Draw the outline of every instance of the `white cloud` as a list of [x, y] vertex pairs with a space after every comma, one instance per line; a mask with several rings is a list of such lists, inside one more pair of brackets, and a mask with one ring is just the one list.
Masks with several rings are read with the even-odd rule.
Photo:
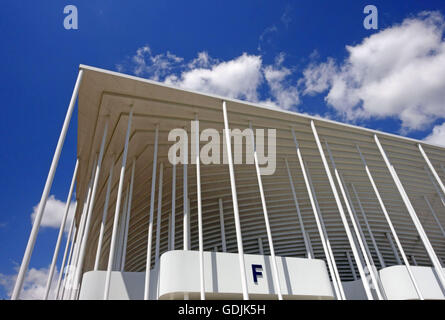
[[[60, 200], [56, 199], [54, 195], [50, 195], [48, 198], [43, 215], [41, 223], [41, 227], [46, 227], [55, 228], [59, 229], [62, 221], [65, 210], [66, 203]], [[65, 226], [65, 232], [67, 232], [71, 224], [74, 214], [75, 202], [71, 202], [69, 206], [69, 211], [67, 219]], [[31, 215], [31, 220], [33, 224], [37, 213], [38, 205], [37, 203], [33, 208], [33, 211]]]
[[[182, 88], [221, 95], [233, 98], [247, 99], [253, 101], [258, 100], [258, 94], [257, 89], [262, 81], [262, 71], [261, 73], [262, 60], [260, 56], [250, 55], [243, 53], [240, 57], [230, 60], [211, 65], [206, 68], [194, 68], [184, 71], [178, 76], [174, 75], [166, 78], [165, 82]], [[208, 56], [204, 62], [208, 61]]]
[[[23, 289], [20, 295], [20, 299], [26, 300], [30, 300], [43, 299], [46, 289], [46, 285], [48, 278], [49, 270], [49, 266], [46, 268], [39, 268], [41, 269], [32, 268], [27, 272], [23, 286]], [[8, 296], [11, 296], [15, 283], [18, 274], [11, 275], [7, 275], [0, 273], [0, 285], [4, 287], [7, 292]], [[54, 275], [52, 280], [51, 287], [49, 294], [49, 299], [54, 299], [55, 295], [56, 288], [59, 275], [57, 268], [55, 268]]]
[[444, 146], [445, 148], [445, 122], [440, 125], [438, 125], [434, 126], [434, 127], [431, 134], [427, 136], [424, 140], [427, 142], [432, 143], [438, 145]]
[[324, 100], [348, 120], [391, 117], [398, 118], [402, 121], [402, 130], [419, 130], [424, 129], [436, 119], [445, 117], [445, 45], [444, 36], [445, 22], [443, 16], [437, 12], [423, 12], [413, 18], [407, 18], [400, 24], [381, 31], [365, 39], [359, 44], [355, 46], [346, 46], [349, 55], [345, 61], [337, 66], [332, 58], [323, 63], [310, 65], [304, 72], [304, 77], [302, 81], [305, 85], [304, 94], [310, 94], [318, 93], [329, 90]]

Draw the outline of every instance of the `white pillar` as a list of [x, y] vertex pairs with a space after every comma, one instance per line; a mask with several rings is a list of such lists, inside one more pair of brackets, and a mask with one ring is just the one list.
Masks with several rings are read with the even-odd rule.
[[314, 254], [312, 245], [310, 235], [308, 231], [306, 231], [306, 237], [308, 241], [309, 248], [311, 255], [312, 259], [315, 259], [315, 255]]
[[233, 161], [232, 157], [231, 138], [231, 132], [229, 128], [226, 103], [227, 102], [223, 101], [223, 109], [224, 125], [225, 129], [224, 131], [226, 142], [227, 157], [228, 159], [232, 198], [234, 215], [236, 231], [237, 244], [239, 260], [239, 265], [240, 271], [243, 296], [244, 301], [249, 299], [247, 283], [245, 266], [244, 257], [244, 253], [242, 241], [242, 237], [239, 214], [237, 195]]
[[357, 276], [352, 260], [351, 256], [349, 251], [346, 251], [346, 254], [349, 266], [350, 266], [350, 269], [352, 273], [354, 281], [358, 279]]
[[200, 275], [200, 296], [201, 300], [205, 300], [205, 290], [204, 267], [204, 260], [203, 237], [202, 212], [201, 193], [201, 186], [200, 163], [200, 141], [199, 121], [197, 115], [195, 115], [195, 149], [196, 177], [197, 199], [198, 223], [198, 233], [199, 253]]
[[160, 165], [159, 169], [158, 190], [157, 212], [156, 229], [155, 255], [155, 265], [158, 265], [159, 261], [160, 245], [160, 239], [162, 212], [162, 204], [163, 182], [163, 162], [161, 162]]
[[363, 283], [367, 298], [370, 300], [373, 300], [373, 298], [368, 281], [367, 280], [362, 263], [361, 264], [359, 253], [357, 249], [351, 232], [349, 226], [344, 210], [333, 179], [321, 144], [316, 130], [315, 125], [313, 120], [311, 120], [311, 125], [312, 129], [319, 152], [329, 181], [330, 186], [332, 191], [340, 214], [352, 251], [358, 267], [361, 279]]
[[[269, 219], [263, 187], [260, 168], [256, 149], [256, 145], [253, 131], [252, 124], [249, 120], [249, 127], [252, 132], [251, 137], [251, 141], [254, 151], [254, 161], [256, 170], [258, 185], [260, 193], [261, 200], [266, 229], [269, 247], [272, 261], [272, 265], [274, 277], [275, 290], [276, 290], [279, 300], [283, 300], [282, 292], [281, 287], [279, 280], [278, 269], [275, 256], [275, 253], [272, 236]], [[306, 238], [306, 234], [304, 234], [304, 238]]]
[[175, 250], [175, 226], [176, 222], [175, 219], [176, 211], [175, 213], [176, 207], [176, 166], [174, 163], [172, 166], [172, 198], [171, 203], [172, 201], [171, 214], [171, 231], [170, 229], [171, 234], [170, 241], [171, 241], [171, 245], [170, 250]]
[[76, 272], [74, 282], [74, 286], [75, 296], [77, 296], [79, 289], [83, 268], [84, 261], [91, 223], [95, 201], [96, 192], [101, 169], [102, 165], [102, 161], [104, 153], [104, 149], [108, 131], [109, 119], [108, 115], [105, 120], [105, 125], [98, 159], [95, 174], [92, 191], [88, 212], [86, 217], [86, 221], [83, 238], [81, 243], [79, 259], [76, 268]]
[[263, 242], [261, 237], [258, 237], [257, 241], [258, 241], [259, 254], [261, 255], [265, 255], [264, 254]]
[[188, 162], [188, 152], [185, 152], [183, 162], [183, 250], [189, 250], [189, 226], [188, 222], [189, 218], [188, 205], [188, 170], [187, 166]]
[[411, 259], [414, 266], [417, 266], [418, 265], [414, 255], [411, 255]]
[[[60, 288], [64, 272], [66, 259], [70, 245], [70, 240], [71, 242], [74, 228], [74, 220], [75, 222], [74, 215], [75, 214], [77, 207], [77, 201], [76, 201], [73, 212], [73, 216], [71, 224], [67, 238], [62, 262], [59, 274], [59, 276], [56, 289], [55, 298], [57, 300], [59, 296]], [[71, 246], [71, 248], [73, 244], [72, 242]]]
[[378, 276], [373, 267], [373, 263], [362, 232], [356, 220], [353, 210], [351, 207], [350, 200], [343, 182], [337, 168], [332, 154], [329, 145], [325, 139], [325, 144], [329, 155], [336, 179], [338, 184], [352, 224], [361, 252], [366, 264], [366, 266], [370, 274], [373, 285], [378, 297], [380, 300], [384, 299], [381, 289], [379, 285], [379, 280]]
[[[55, 268], [60, 247], [65, 227], [66, 222], [68, 215], [71, 202], [72, 195], [74, 188], [79, 163], [79, 159], [77, 159], [76, 162], [67, 199], [65, 207], [64, 213], [60, 227], [58, 236], [51, 264], [45, 291], [44, 300], [48, 300], [48, 297]], [[69, 238], [66, 242], [68, 243]], [[63, 272], [63, 270], [60, 271]]]
[[385, 234], [387, 238], [394, 255], [397, 263], [398, 265], [402, 265], [402, 263], [400, 257], [396, 248], [393, 241], [390, 233], [386, 232]]
[[129, 141], [131, 129], [132, 120], [134, 108], [131, 105], [131, 110], [129, 116], [126, 134], [125, 141], [124, 150], [122, 158], [122, 162], [120, 172], [119, 183], [118, 187], [115, 211], [110, 245], [108, 263], [107, 268], [107, 272], [105, 282], [104, 296], [104, 300], [108, 300], [109, 294], [111, 275], [116, 244], [116, 235], [118, 226], [120, 209], [121, 203], [124, 180], [125, 176], [125, 172], [128, 150]]
[[53, 158], [42, 195], [39, 204], [33, 225], [21, 265], [17, 277], [13, 292], [11, 296], [11, 300], [15, 300], [18, 299], [20, 294], [33, 250], [40, 226], [47, 200], [49, 195], [56, 170], [67, 132], [77, 97], [83, 73], [80, 69], [76, 82], [62, 128]]
[[154, 207], [156, 182], [157, 161], [158, 144], [159, 130], [159, 124], [156, 125], [155, 134], [153, 161], [152, 175], [151, 188], [150, 208], [149, 217], [148, 241], [147, 245], [146, 266], [146, 271], [144, 293], [144, 300], [149, 300], [150, 286], [151, 261], [152, 242], [153, 224]]
[[[62, 285], [58, 284], [58, 291], [55, 297], [59, 297], [60, 286], [62, 289], [59, 300], [63, 300], [65, 287], [66, 279], [66, 278], [71, 267], [70, 265], [73, 252], [74, 245], [75, 245], [74, 241], [76, 230], [75, 232], [75, 228], [74, 217], [73, 219], [73, 224], [72, 222], [73, 227], [73, 231], [72, 235], [70, 251], [68, 255], [68, 260], [66, 266], [66, 271], [62, 268], [61, 271], [59, 278], [59, 282], [61, 279], [62, 281]], [[63, 274], [66, 276], [62, 279]], [[77, 206], [77, 201], [76, 203], [76, 208]]]
[[[399, 250], [400, 251], [405, 264], [407, 270], [411, 280], [420, 299], [423, 300], [423, 297], [418, 286], [410, 265], [394, 227], [381, 197], [373, 178], [366, 161], [358, 145], [356, 147], [366, 171], [368, 177], [373, 188], [375, 194], [377, 198], [382, 211], [389, 226], [392, 234], [395, 240]], [[396, 253], [396, 259], [399, 257]], [[392, 238], [391, 241], [392, 243]]]
[[306, 251], [307, 258], [312, 259], [311, 253], [309, 247], [308, 240], [307, 242], [306, 234], [303, 221], [300, 210], [298, 200], [297, 198], [295, 189], [292, 176], [289, 167], [288, 163], [287, 158], [284, 158], [287, 171], [292, 194], [297, 213], [298, 218], [301, 229], [303, 239]]
[[445, 195], [445, 187], [439, 176], [436, 171], [429, 159], [423, 148], [421, 144], [418, 144], [418, 147], [424, 159], [431, 171], [433, 175], [441, 189], [443, 194]]
[[293, 137], [299, 162], [303, 176], [313, 212], [316, 222], [326, 259], [336, 295], [337, 299], [341, 300], [345, 300], [345, 296], [333, 254], [329, 241], [328, 237], [321, 214], [315, 192], [309, 172], [308, 167], [303, 160], [300, 148], [293, 127], [291, 130]]
[[222, 198], [219, 198], [218, 203], [219, 201], [219, 213], [220, 223], [221, 235], [222, 247], [222, 251], [225, 252], [227, 251], [225, 235], [224, 213], [223, 208], [223, 202]]
[[134, 177], [135, 173], [136, 158], [134, 158], [132, 164], [131, 177], [129, 189], [129, 194], [127, 208], [125, 227], [125, 229], [123, 241], [123, 249], [121, 265], [121, 271], [124, 272], [125, 270], [126, 256], [127, 246], [129, 227], [130, 220], [131, 214], [131, 208], [133, 192]]
[[429, 201], [427, 197], [425, 195], [424, 198], [435, 220], [443, 235], [445, 238], [445, 231], [438, 218], [435, 212], [435, 211]]
[[385, 269], [386, 265], [378, 247], [374, 236], [370, 226], [367, 218], [356, 190], [354, 184], [351, 184], [352, 189], [360, 209], [363, 218], [369, 234], [380, 263], [381, 267]]
[[445, 274], [440, 262], [419, 220], [415, 211], [403, 186], [394, 168], [389, 161], [385, 152], [376, 134], [374, 136], [375, 141], [396, 185], [400, 193], [405, 204], [422, 241], [427, 251], [431, 261], [435, 269], [440, 282], [445, 290]]
[[427, 167], [425, 165], [424, 169], [430, 180], [435, 189], [437, 194], [439, 197], [441, 201], [443, 206], [445, 207], [445, 195], [443, 195], [433, 178], [433, 177]]
[[115, 159], [115, 154], [113, 154], [111, 158], [111, 163], [110, 167], [108, 180], [105, 200], [103, 210], [102, 220], [100, 228], [98, 243], [96, 253], [94, 268], [95, 271], [97, 271], [99, 267], [101, 251], [102, 251], [103, 238], [105, 229], [106, 222], [108, 210], [109, 200], [111, 189], [113, 174]]

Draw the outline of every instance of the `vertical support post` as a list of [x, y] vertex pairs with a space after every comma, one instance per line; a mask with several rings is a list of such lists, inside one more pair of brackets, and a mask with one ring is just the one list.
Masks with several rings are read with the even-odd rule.
[[129, 189], [129, 194], [127, 208], [126, 219], [124, 236], [123, 241], [123, 248], [121, 265], [121, 269], [122, 273], [125, 269], [126, 257], [127, 246], [129, 227], [130, 220], [131, 214], [131, 208], [133, 192], [134, 177], [135, 173], [136, 158], [134, 158], [132, 164], [131, 177]]
[[417, 266], [418, 265], [414, 255], [411, 255], [411, 259], [414, 266]]
[[172, 197], [171, 204], [172, 202], [171, 213], [171, 231], [170, 229], [171, 235], [170, 239], [171, 243], [171, 247], [170, 250], [175, 250], [175, 227], [176, 223], [175, 218], [176, 214], [175, 209], [176, 211], [176, 166], [174, 163], [172, 166]]
[[[368, 177], [373, 188], [375, 194], [377, 198], [382, 211], [389, 226], [392, 234], [397, 244], [398, 248], [401, 253], [403, 259], [407, 270], [411, 280], [419, 297], [419, 299], [423, 300], [423, 297], [419, 288], [406, 255], [401, 244], [391, 220], [378, 190], [368, 166], [366, 161], [358, 145], [356, 147], [361, 159]], [[399, 257], [396, 253], [396, 259]], [[392, 243], [392, 238], [391, 241]]]
[[219, 215], [220, 221], [221, 235], [222, 247], [222, 251], [225, 252], [227, 251], [225, 235], [224, 213], [223, 208], [223, 202], [222, 198], [219, 198], [218, 203], [219, 201]]
[[315, 255], [314, 254], [312, 245], [310, 235], [308, 231], [306, 231], [306, 237], [308, 241], [309, 248], [311, 255], [310, 254], [311, 258], [311, 259], [315, 259]]
[[195, 133], [195, 149], [196, 177], [197, 199], [198, 223], [198, 232], [199, 254], [200, 276], [200, 296], [201, 300], [205, 300], [204, 260], [203, 237], [202, 213], [201, 192], [201, 185], [200, 162], [200, 139], [199, 122], [198, 117], [199, 116], [195, 115], [195, 125], [194, 129]]
[[263, 242], [261, 237], [258, 237], [257, 241], [258, 241], [259, 254], [262, 255], [264, 255], [264, 251]]
[[443, 194], [442, 193], [434, 180], [430, 172], [425, 165], [424, 169], [427, 174], [439, 197], [441, 201], [443, 206], [445, 207], [445, 195]]
[[120, 216], [118, 227], [117, 242], [114, 260], [114, 264], [113, 269], [116, 270], [121, 270], [122, 266], [121, 261], [122, 263], [123, 243], [124, 235], [125, 223], [127, 214], [127, 210], [129, 197], [129, 182], [128, 184], [125, 193], [124, 203]]
[[105, 281], [104, 300], [108, 300], [109, 294], [111, 275], [114, 255], [116, 247], [116, 235], [118, 227], [120, 208], [121, 204], [123, 187], [124, 183], [126, 163], [127, 159], [129, 140], [130, 137], [132, 120], [134, 108], [132, 104], [129, 116], [125, 141], [124, 150], [122, 158], [122, 162], [120, 171], [119, 184], [118, 186], [116, 204], [111, 239], [109, 253], [106, 278]]
[[155, 134], [153, 161], [152, 175], [151, 188], [150, 209], [149, 216], [149, 220], [148, 239], [146, 261], [146, 271], [144, 293], [144, 300], [149, 300], [150, 286], [151, 261], [152, 242], [153, 224], [154, 207], [155, 195], [156, 182], [157, 162], [158, 143], [159, 131], [159, 124], [156, 125]]
[[[253, 147], [254, 153], [254, 162], [256, 170], [258, 185], [260, 193], [261, 200], [264, 218], [266, 229], [269, 247], [272, 261], [272, 265], [274, 277], [275, 290], [276, 290], [279, 300], [283, 300], [282, 292], [278, 273], [278, 269], [275, 256], [275, 252], [273, 242], [271, 230], [264, 192], [263, 187], [257, 152], [256, 149], [256, 145], [251, 121], [249, 121], [249, 127], [251, 131], [251, 142]], [[304, 238], [306, 238], [306, 234], [304, 234]]]
[[108, 115], [105, 120], [105, 125], [98, 159], [94, 179], [91, 197], [86, 218], [86, 221], [83, 238], [82, 239], [79, 259], [76, 268], [76, 272], [74, 282], [74, 288], [75, 296], [76, 298], [79, 291], [80, 282], [82, 274], [84, 261], [91, 222], [95, 200], [98, 182], [102, 165], [102, 161], [104, 153], [104, 149], [108, 131], [109, 119]]
[[[57, 299], [59, 296], [60, 288], [62, 285], [62, 289], [59, 300], [63, 300], [65, 287], [66, 279], [70, 269], [70, 265], [73, 252], [74, 244], [75, 246], [74, 240], [76, 231], [74, 230], [75, 228], [74, 217], [72, 222], [73, 228], [70, 251], [68, 255], [68, 260], [66, 266], [66, 272], [65, 269], [61, 269], [61, 272], [59, 276], [59, 282], [63, 283], [62, 284], [58, 283], [58, 287], [56, 295]], [[65, 274], [65, 276], [62, 281], [62, 278], [63, 274]], [[76, 202], [76, 208], [77, 206], [77, 202]]]
[[394, 168], [389, 161], [385, 152], [376, 134], [374, 136], [375, 141], [391, 175], [405, 204], [422, 241], [426, 249], [431, 260], [443, 289], [445, 289], [445, 274], [443, 270], [440, 262], [421, 224], [405, 190]]
[[187, 166], [188, 162], [188, 154], [189, 153], [185, 152], [183, 162], [183, 250], [189, 250], [189, 244], [188, 240], [189, 236], [189, 227], [188, 222], [189, 218], [188, 205], [188, 170]]
[[361, 264], [359, 253], [357, 249], [351, 232], [349, 228], [348, 222], [344, 211], [333, 179], [321, 144], [316, 130], [315, 125], [313, 120], [311, 120], [311, 126], [315, 139], [326, 173], [328, 177], [329, 183], [332, 191], [343, 223], [346, 233], [348, 239], [351, 246], [352, 252], [356, 261], [359, 271], [361, 279], [363, 283], [367, 298], [370, 300], [373, 300], [373, 298], [368, 281], [367, 280], [362, 263]]
[[400, 257], [396, 248], [393, 241], [390, 233], [386, 232], [385, 234], [387, 238], [392, 250], [395, 257], [396, 261], [398, 265], [402, 265], [402, 263]]
[[158, 190], [157, 210], [156, 231], [155, 253], [155, 265], [157, 265], [159, 261], [160, 245], [160, 239], [162, 212], [162, 204], [163, 182], [163, 162], [161, 162], [160, 165], [159, 169]]
[[351, 207], [351, 203], [349, 195], [336, 166], [334, 159], [328, 143], [325, 139], [326, 146], [337, 181], [352, 224], [355, 235], [359, 244], [359, 247], [363, 256], [368, 270], [370, 274], [373, 285], [378, 297], [380, 300], [384, 299], [379, 283], [379, 279], [378, 275], [375, 271], [373, 262], [363, 234], [360, 226], [357, 222], [353, 207]]
[[109, 200], [111, 189], [113, 174], [115, 159], [115, 154], [113, 154], [111, 159], [111, 163], [110, 167], [108, 180], [105, 200], [101, 225], [100, 229], [98, 242], [95, 260], [94, 269], [96, 271], [98, 270], [100, 261], [100, 257], [102, 249], [103, 239], [105, 228], [108, 210]]
[[424, 194], [424, 198], [435, 220], [443, 235], [445, 238], [445, 231], [438, 218], [430, 202], [426, 196]]
[[[58, 236], [55, 247], [51, 264], [47, 282], [44, 296], [44, 300], [48, 299], [50, 289], [53, 277], [59, 251], [65, 227], [66, 222], [68, 215], [71, 202], [72, 194], [73, 192], [78, 169], [79, 159], [77, 159], [76, 162], [67, 199], [63, 216], [59, 230]], [[67, 239], [68, 244], [69, 239]]]
[[352, 260], [351, 256], [349, 251], [346, 251], [346, 254], [349, 265], [353, 276], [354, 281], [358, 279], [357, 276]]
[[294, 142], [296, 148], [297, 156], [303, 176], [313, 212], [316, 222], [326, 259], [336, 295], [337, 299], [341, 300], [345, 300], [345, 296], [333, 254], [329, 241], [320, 210], [315, 192], [309, 172], [308, 167], [303, 160], [300, 148], [293, 128], [290, 129], [292, 133]]
[[287, 158], [284, 158], [287, 171], [290, 185], [293, 198], [297, 213], [298, 218], [305, 247], [306, 251], [307, 258], [312, 259], [312, 258], [307, 239], [303, 221], [301, 214], [297, 197], [291, 173], [289, 167]]
[[439, 185], [441, 189], [443, 194], [445, 195], [445, 187], [439, 176], [436, 171], [429, 159], [423, 148], [421, 144], [418, 144], [418, 147], [424, 159], [427, 164], [433, 175], [436, 180], [437, 184]]
[[365, 213], [359, 197], [358, 196], [356, 189], [354, 185], [355, 184], [350, 184], [356, 199], [359, 206], [359, 208], [363, 218], [369, 234], [373, 245], [379, 260], [379, 262], [382, 268], [386, 268], [386, 265], [378, 247], [374, 236], [372, 231]]
[[28, 268], [30, 259], [32, 254], [40, 226], [44, 211], [58, 163], [68, 129], [72, 114], [74, 108], [83, 74], [83, 70], [80, 69], [76, 82], [62, 128], [53, 158], [42, 195], [39, 204], [33, 225], [21, 265], [17, 277], [13, 292], [11, 296], [11, 300], [15, 300], [18, 299], [23, 286], [24, 279]]
[[223, 101], [222, 104], [223, 109], [224, 127], [224, 131], [226, 142], [227, 157], [228, 159], [232, 198], [236, 232], [237, 245], [238, 251], [241, 280], [243, 295], [243, 300], [249, 300], [246, 272], [245, 268], [244, 253], [242, 241], [242, 237], [239, 214], [237, 194], [236, 187], [232, 154], [231, 141], [231, 132], [229, 128], [227, 112], [226, 101]]
[[187, 218], [188, 234], [188, 247], [190, 251], [191, 249], [191, 231], [190, 233], [191, 228], [190, 224], [191, 224], [190, 218], [191, 214], [190, 199], [188, 196], [187, 201], [187, 210], [188, 214]]

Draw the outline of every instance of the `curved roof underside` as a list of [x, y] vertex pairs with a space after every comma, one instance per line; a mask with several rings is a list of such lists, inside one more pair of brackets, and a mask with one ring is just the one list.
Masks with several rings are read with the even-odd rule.
[[[129, 183], [132, 159], [137, 159], [127, 251], [126, 271], [143, 271], [145, 267], [155, 125], [160, 124], [158, 161], [164, 162], [160, 254], [167, 250], [169, 217], [171, 213], [172, 167], [167, 158], [168, 149], [173, 144], [166, 138], [172, 128], [186, 128], [190, 133], [190, 121], [198, 114], [201, 129], [214, 128], [221, 132], [223, 128], [222, 100], [226, 100], [230, 128], [246, 129], [250, 120], [254, 128], [277, 129], [277, 161], [275, 175], [262, 176], [276, 254], [284, 256], [305, 256], [305, 248], [285, 165], [284, 158], [288, 159], [305, 227], [309, 234], [316, 258], [324, 258], [323, 250], [293, 141], [291, 128], [295, 129], [303, 157], [308, 167], [339, 270], [343, 279], [352, 278], [345, 252], [351, 250], [309, 123], [313, 118], [321, 140], [328, 142], [339, 171], [343, 176], [375, 262], [379, 268], [379, 263], [351, 187], [354, 185], [380, 250], [387, 265], [395, 264], [396, 260], [385, 234], [390, 231], [382, 213], [355, 146], [359, 143], [407, 255], [414, 255], [419, 265], [431, 265], [428, 256], [373, 139], [373, 135], [377, 133], [409, 196], [419, 218], [438, 256], [445, 261], [445, 239], [437, 225], [423, 197], [428, 197], [442, 224], [445, 225], [445, 209], [425, 170], [425, 162], [416, 144], [421, 143], [441, 178], [445, 181], [445, 152], [444, 148], [415, 140], [291, 112], [273, 109], [241, 101], [187, 91], [143, 79], [82, 65], [83, 75], [78, 98], [78, 155], [80, 162], [76, 191], [80, 204], [84, 203], [95, 155], [99, 151], [106, 115], [110, 120], [103, 163], [99, 179], [85, 263], [85, 271], [93, 268], [112, 154], [116, 154], [117, 161], [114, 170], [100, 269], [106, 269], [122, 156], [130, 106], [134, 106], [134, 112], [124, 184], [126, 190]], [[209, 251], [221, 245], [218, 199], [223, 198], [227, 246], [228, 252], [237, 252], [228, 165], [216, 165], [201, 165], [201, 176], [204, 249]], [[263, 238], [265, 253], [269, 252], [256, 174], [254, 165], [235, 165], [235, 173], [244, 249], [246, 253], [258, 253], [258, 236]], [[196, 181], [196, 165], [188, 165], [188, 172], [191, 219], [191, 246], [194, 251], [198, 248]], [[182, 248], [183, 200], [182, 181], [183, 169], [181, 165], [176, 167], [176, 248]], [[79, 205], [76, 214], [77, 224], [83, 207]], [[152, 236], [156, 236], [156, 209]]]

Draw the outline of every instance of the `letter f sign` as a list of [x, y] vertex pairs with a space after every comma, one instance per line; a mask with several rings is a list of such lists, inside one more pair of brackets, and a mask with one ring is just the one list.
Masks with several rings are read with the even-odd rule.
[[262, 271], [261, 273], [262, 267], [262, 265], [254, 264], [252, 264], [252, 270], [254, 283], [257, 284], [258, 282], [258, 276], [262, 276]]

